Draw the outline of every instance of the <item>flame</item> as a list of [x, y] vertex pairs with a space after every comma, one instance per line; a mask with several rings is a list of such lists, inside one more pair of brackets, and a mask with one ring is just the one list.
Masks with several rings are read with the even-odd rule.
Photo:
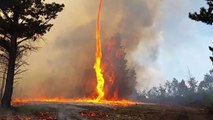
[[98, 96], [95, 101], [97, 101], [97, 102], [101, 100], [102, 98], [103, 100], [104, 94], [104, 82], [105, 82], [102, 71], [103, 71], [101, 67], [102, 52], [101, 39], [101, 22], [100, 24], [101, 12], [102, 4], [103, 0], [100, 0], [98, 11], [97, 21], [96, 26], [96, 48], [97, 46], [96, 51], [96, 61], [94, 67], [96, 74], [97, 82], [96, 91], [97, 89]]
[[[101, 12], [102, 4], [103, 0], [100, 0], [99, 4], [97, 20], [96, 27], [96, 61], [94, 65], [94, 67], [96, 74], [97, 82], [96, 91], [98, 95], [96, 98], [92, 97], [76, 99], [59, 98], [17, 98], [13, 99], [12, 103], [14, 104], [12, 105], [17, 105], [21, 103], [41, 102], [56, 103], [80, 103], [84, 102], [88, 103], [103, 104], [117, 106], [125, 106], [137, 104], [141, 104], [141, 103], [129, 100], [124, 99], [120, 99], [118, 95], [118, 91], [117, 88], [112, 89], [114, 90], [113, 95], [108, 98], [104, 95], [106, 94], [107, 96], [107, 90], [109, 89], [104, 89], [105, 86], [107, 87], [107, 84], [105, 85], [105, 81], [103, 73], [104, 71], [104, 65], [106, 65], [106, 64], [111, 67], [113, 67], [113, 64], [102, 63], [102, 55], [101, 36], [101, 24], [100, 20], [101, 16]], [[110, 83], [110, 84], [112, 87], [115, 81], [114, 70], [111, 71], [113, 72], [109, 74], [108, 73], [106, 77]], [[116, 56], [122, 56], [122, 52], [116, 52]], [[113, 46], [112, 44], [111, 47]]]
[[121, 106], [126, 106], [138, 104], [142, 104], [139, 102], [137, 102], [129, 100], [121, 99], [123, 100], [103, 100], [105, 99], [98, 101], [96, 99], [84, 98], [75, 99], [61, 98], [16, 98], [12, 100], [12, 104], [15, 105], [17, 105], [25, 103], [30, 103], [35, 102], [35, 103], [39, 102], [38, 103], [42, 102], [43, 104], [43, 102], [50, 103], [71, 103], [69, 104], [76, 103], [92, 103], [104, 105]]

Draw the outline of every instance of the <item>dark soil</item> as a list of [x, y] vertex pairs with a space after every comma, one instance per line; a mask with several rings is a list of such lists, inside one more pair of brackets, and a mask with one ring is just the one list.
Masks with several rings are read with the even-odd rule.
[[124, 107], [120, 106], [96, 105], [91, 103], [80, 103], [76, 104], [74, 103], [70, 104], [56, 103], [31, 103], [17, 106], [11, 110], [5, 110], [0, 108], [0, 120], [213, 120], [213, 114], [211, 114], [211, 110], [204, 108], [181, 107], [181, 106], [158, 105], [143, 104], [128, 106]]

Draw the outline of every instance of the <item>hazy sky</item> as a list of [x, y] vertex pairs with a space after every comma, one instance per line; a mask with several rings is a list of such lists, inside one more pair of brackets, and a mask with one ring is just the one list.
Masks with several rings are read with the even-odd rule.
[[178, 2], [173, 0], [168, 0], [163, 6], [162, 10], [164, 15], [163, 14], [162, 23], [159, 28], [163, 33], [163, 41], [161, 45], [160, 52], [158, 59], [158, 64], [162, 72], [163, 72], [167, 79], [171, 79], [172, 77], [176, 77], [180, 79], [184, 79], [188, 78], [188, 67], [190, 70], [192, 75], [196, 77], [199, 81], [203, 79], [203, 75], [209, 71], [212, 67], [211, 61], [208, 59], [211, 53], [208, 49], [208, 45], [213, 45], [212, 42], [213, 41], [212, 26], [208, 26], [202, 23], [193, 21], [188, 18], [188, 12], [193, 11], [199, 11], [201, 6], [206, 6], [205, 0], [179, 0]]
[[[212, 27], [204, 24], [193, 21], [188, 18], [188, 13], [191, 11], [198, 11], [200, 7], [205, 5], [204, 0], [128, 0], [117, 0], [115, 3], [114, 0], [106, 0], [103, 5], [103, 16], [102, 21], [107, 29], [104, 30], [102, 35], [109, 36], [118, 30], [115, 26], [122, 20], [124, 24], [122, 30], [125, 29], [124, 36], [128, 33], [128, 28], [131, 29], [131, 25], [136, 25], [140, 22], [142, 34], [137, 46], [127, 46], [128, 51], [128, 58], [130, 65], [134, 63], [137, 71], [137, 79], [140, 88], [150, 86], [154, 84], [158, 84], [166, 80], [170, 80], [174, 77], [181, 79], [188, 79], [188, 73], [187, 66], [190, 70], [192, 75], [196, 77], [198, 80], [202, 80], [204, 74], [208, 72], [212, 67], [211, 61], [208, 59], [211, 54], [207, 47], [212, 44], [213, 35], [212, 34]], [[59, 1], [65, 4], [65, 10], [61, 13], [57, 19], [53, 21], [54, 26], [51, 30], [45, 37], [46, 41], [39, 44], [43, 47], [38, 52], [32, 53], [28, 59], [30, 65], [28, 66], [29, 70], [24, 74], [23, 83], [25, 88], [35, 89], [35, 94], [38, 87], [38, 81], [40, 85], [45, 84], [45, 80], [58, 79], [69, 79], [66, 77], [72, 78], [72, 84], [67, 84], [67, 87], [76, 87], [74, 83], [78, 83], [78, 77], [82, 74], [77, 70], [85, 67], [83, 62], [90, 63], [92, 60], [84, 61], [87, 59], [94, 58], [92, 53], [89, 58], [85, 56], [88, 56], [87, 50], [91, 51], [95, 50], [92, 42], [86, 41], [82, 44], [77, 42], [78, 39], [85, 39], [84, 36], [93, 41], [95, 26], [92, 25], [96, 18], [96, 8], [98, 4], [98, 0], [71, 0], [61, 0]], [[78, 54], [82, 54], [77, 60]], [[92, 29], [86, 30], [87, 26]], [[124, 18], [120, 15], [124, 13]], [[137, 17], [132, 20], [131, 17]], [[119, 6], [119, 2], [124, 4], [120, 5]], [[53, 1], [60, 2], [55, 0], [48, 0]], [[146, 2], [146, 6], [142, 4]], [[143, 9], [139, 9], [141, 5]], [[54, 82], [52, 86], [54, 90]], [[81, 47], [86, 48], [81, 50]], [[140, 4], [133, 4], [135, 3], [142, 3]], [[128, 7], [124, 8], [126, 4]], [[109, 18], [105, 17], [108, 15]], [[128, 23], [129, 21], [133, 23]]]

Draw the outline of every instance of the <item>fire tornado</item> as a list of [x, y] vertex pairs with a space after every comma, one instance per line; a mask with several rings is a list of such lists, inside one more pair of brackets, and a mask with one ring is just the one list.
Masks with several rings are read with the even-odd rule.
[[103, 0], [100, 0], [98, 11], [97, 21], [96, 26], [96, 61], [94, 67], [96, 73], [97, 83], [96, 89], [98, 94], [97, 99], [96, 97], [96, 101], [100, 101], [104, 96], [104, 82], [105, 82], [102, 71], [103, 71], [101, 67], [102, 53], [101, 38], [101, 20], [100, 22], [101, 16], [101, 12], [102, 4]]
[[[94, 97], [93, 95], [85, 98], [72, 98], [74, 99], [65, 98], [61, 96], [54, 98], [43, 97], [41, 98], [19, 98], [13, 99], [13, 104], [15, 105], [20, 103], [41, 102], [57, 102], [61, 103], [80, 102], [90, 102], [98, 104], [118, 105], [123, 106], [139, 103], [134, 101], [128, 100], [119, 96], [118, 86], [116, 84], [115, 80], [120, 80], [126, 78], [127, 80], [131, 80], [129, 79], [128, 79], [127, 75], [131, 75], [131, 73], [128, 73], [124, 66], [126, 65], [125, 59], [125, 53], [121, 47], [116, 47], [121, 45], [118, 43], [119, 39], [113, 38], [113, 39], [109, 41], [109, 48], [108, 53], [105, 53], [105, 56], [103, 56], [103, 62], [102, 59], [102, 54], [101, 33], [101, 12], [103, 1], [104, 0], [99, 0], [99, 4], [97, 17], [96, 26], [96, 61], [95, 59], [94, 69], [96, 74], [97, 84], [95, 89], [94, 87], [96, 94], [97, 92], [97, 98], [96, 96]], [[120, 60], [123, 66], [121, 67], [123, 68], [119, 68], [121, 73], [116, 73], [115, 69], [117, 62], [116, 63], [112, 62], [112, 57], [115, 61], [115, 56], [119, 62]], [[107, 55], [107, 62], [106, 59], [104, 59]], [[129, 83], [125, 82], [123, 82], [127, 84]], [[105, 75], [106, 81], [104, 78]], [[126, 72], [122, 72], [122, 70], [124, 71]], [[127, 88], [128, 90], [128, 87], [124, 87]], [[121, 66], [120, 63], [119, 66]]]

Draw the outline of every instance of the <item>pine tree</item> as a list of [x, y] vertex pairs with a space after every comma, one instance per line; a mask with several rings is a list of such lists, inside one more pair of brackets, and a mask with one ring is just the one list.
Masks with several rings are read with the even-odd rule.
[[118, 34], [108, 40], [107, 44], [105, 47], [103, 57], [103, 63], [104, 72], [103, 70], [105, 80], [106, 80], [105, 86], [106, 96], [109, 99], [113, 99], [126, 98], [135, 93], [136, 93], [136, 88], [135, 90], [136, 82], [136, 74], [134, 69], [129, 69], [127, 66], [127, 62], [125, 50], [123, 46], [122, 45], [122, 39], [120, 35]]
[[36, 41], [49, 31], [53, 24], [49, 23], [51, 20], [56, 18], [58, 13], [62, 11], [64, 6], [63, 4], [51, 3], [45, 3], [45, 0], [0, 0], [0, 46], [4, 51], [8, 53], [7, 60], [8, 61], [6, 81], [5, 91], [3, 97], [1, 101], [2, 107], [9, 108], [11, 107], [11, 101], [13, 90], [14, 76], [23, 72], [20, 67], [27, 63], [22, 60], [23, 56], [27, 55], [29, 51], [33, 51], [37, 49], [34, 45], [34, 41]]
[[[201, 7], [200, 10], [200, 12], [199, 13], [195, 12], [193, 13], [189, 13], [189, 18], [191, 18], [191, 19], [196, 21], [200, 21], [209, 25], [212, 25], [213, 23], [213, 0], [206, 0], [207, 2], [208, 8]], [[210, 46], [209, 45], [209, 49], [212, 53], [213, 52], [213, 48]], [[210, 59], [213, 63], [213, 58], [211, 55]]]

